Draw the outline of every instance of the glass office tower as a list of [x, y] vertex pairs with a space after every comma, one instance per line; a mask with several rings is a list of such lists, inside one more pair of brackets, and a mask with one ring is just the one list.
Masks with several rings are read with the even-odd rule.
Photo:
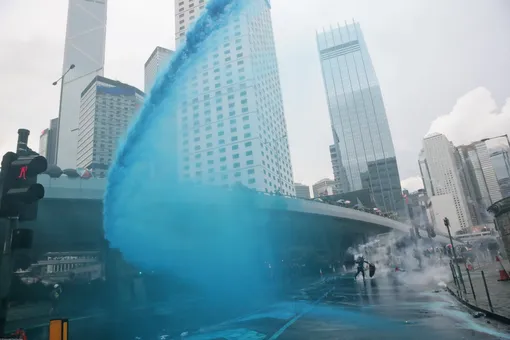
[[395, 153], [381, 91], [359, 24], [355, 22], [344, 26], [336, 26], [318, 33], [317, 40], [331, 121], [334, 143], [330, 148], [334, 173], [337, 192], [342, 193], [368, 188], [377, 207], [384, 211], [392, 211], [401, 212], [405, 211]]

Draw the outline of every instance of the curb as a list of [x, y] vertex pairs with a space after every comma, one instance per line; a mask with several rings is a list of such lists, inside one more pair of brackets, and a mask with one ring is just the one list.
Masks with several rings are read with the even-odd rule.
[[473, 305], [460, 297], [456, 294], [447, 286], [446, 288], [449, 293], [453, 296], [460, 302], [467, 307], [478, 312], [482, 312], [483, 313], [488, 317], [490, 318], [506, 324], [510, 325], [510, 318], [501, 315], [487, 310], [474, 305]]

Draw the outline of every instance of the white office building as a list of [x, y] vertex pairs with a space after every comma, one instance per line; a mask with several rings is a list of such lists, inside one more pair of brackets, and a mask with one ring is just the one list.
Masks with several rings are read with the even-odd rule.
[[[259, 191], [278, 192], [289, 195], [295, 194], [278, 68], [271, 19], [270, 6], [268, 0], [255, 0], [251, 3], [258, 9], [231, 18], [231, 24], [214, 35], [217, 47], [202, 58], [178, 99], [182, 99], [177, 115], [180, 173], [183, 178], [215, 185], [229, 186], [238, 183]], [[206, 0], [175, 0], [176, 24], [176, 46], [184, 42], [186, 31], [204, 9]]]
[[163, 71], [165, 67], [167, 67], [170, 61], [171, 57], [174, 52], [168, 49], [159, 46], [154, 49], [151, 55], [146, 62], [144, 66], [144, 93], [148, 94], [154, 83], [159, 73]]
[[105, 58], [106, 23], [107, 17], [107, 0], [69, 0], [64, 54], [63, 73], [65, 73], [73, 63], [76, 67], [65, 76], [62, 100], [61, 114], [59, 122], [57, 149], [57, 165], [63, 168], [76, 168], [76, 163], [78, 132], [81, 94], [85, 87], [98, 75], [102, 76]]
[[323, 196], [329, 196], [335, 194], [334, 190], [336, 183], [335, 181], [327, 178], [325, 178], [313, 184], [312, 189], [314, 197], [315, 198], [317, 198]]
[[79, 129], [78, 150], [76, 163], [78, 167], [91, 170], [99, 177], [103, 177], [114, 160], [115, 153], [120, 139], [125, 133], [133, 117], [143, 102], [144, 93], [133, 86], [98, 76], [83, 90], [81, 97], [81, 110], [79, 120]]
[[[461, 179], [457, 165], [456, 154], [456, 150], [452, 143], [442, 134], [434, 133], [424, 138], [423, 143], [423, 153], [420, 157], [420, 164], [426, 164], [429, 178], [424, 178], [424, 184], [430, 183], [427, 189], [430, 198], [434, 205], [445, 214], [451, 214], [455, 212], [455, 216], [435, 216], [436, 227], [439, 227], [444, 217], [448, 217], [451, 223], [452, 229], [464, 229], [472, 226], [471, 219]], [[422, 176], [426, 174], [421, 166]], [[446, 196], [441, 199], [436, 196]]]
[[310, 187], [306, 185], [298, 183], [295, 183], [294, 185], [296, 196], [296, 197], [300, 198], [309, 199], [311, 198], [310, 193]]

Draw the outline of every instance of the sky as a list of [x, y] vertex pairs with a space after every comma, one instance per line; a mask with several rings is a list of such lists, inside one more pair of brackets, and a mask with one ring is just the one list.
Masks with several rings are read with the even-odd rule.
[[[423, 137], [430, 132], [441, 132], [458, 145], [510, 132], [510, 0], [272, 0], [272, 16], [295, 181], [311, 185], [321, 179], [332, 176], [329, 148], [332, 138], [329, 117], [315, 38], [315, 31], [329, 25], [354, 19], [360, 23], [382, 90], [403, 186], [412, 191], [422, 187], [417, 161]], [[68, 1], [62, 0], [52, 2], [36, 0], [0, 0], [0, 73], [2, 77], [0, 88], [0, 154], [14, 149], [18, 127], [31, 129], [30, 146], [37, 151], [40, 132], [49, 126], [49, 120], [58, 116], [59, 88], [51, 83], [61, 76]], [[174, 49], [174, 0], [108, 0], [108, 13], [105, 76], [143, 89], [143, 65], [157, 45]]]

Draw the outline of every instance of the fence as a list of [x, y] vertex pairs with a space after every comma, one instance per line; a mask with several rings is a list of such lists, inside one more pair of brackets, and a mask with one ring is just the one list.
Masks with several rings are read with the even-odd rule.
[[510, 323], [510, 278], [507, 270], [510, 269], [510, 262], [498, 258], [498, 260], [475, 267], [469, 263], [450, 263], [450, 268], [452, 273], [453, 281], [449, 286], [450, 290], [463, 302], [476, 309], [490, 313], [508, 320], [503, 320]]

